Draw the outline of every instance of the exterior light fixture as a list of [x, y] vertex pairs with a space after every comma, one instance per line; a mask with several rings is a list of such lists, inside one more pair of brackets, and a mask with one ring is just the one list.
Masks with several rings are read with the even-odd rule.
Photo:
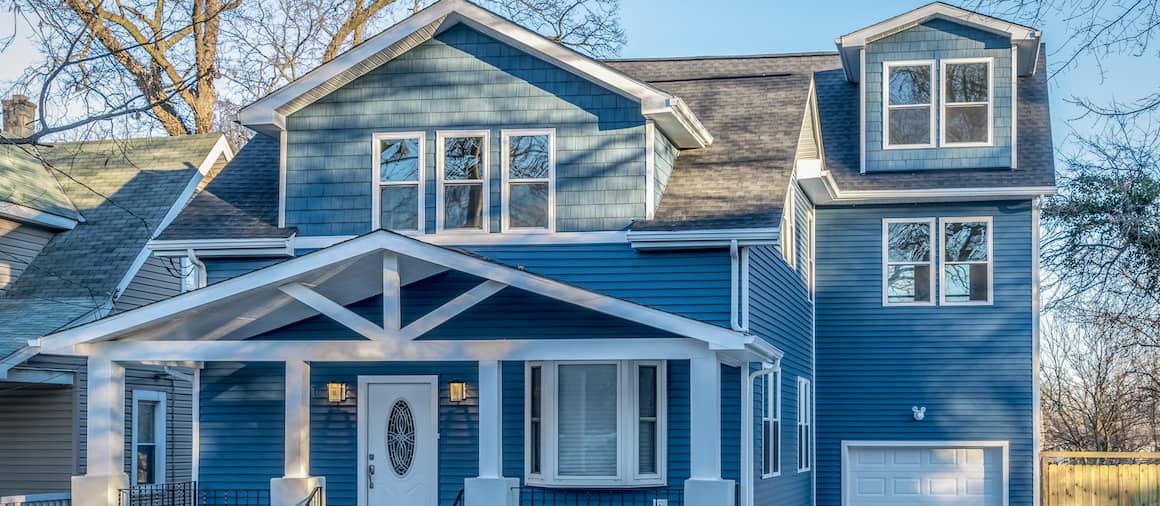
[[467, 397], [467, 383], [461, 380], [454, 380], [449, 382], [449, 400], [453, 403], [460, 403], [465, 401]]
[[331, 403], [341, 403], [346, 401], [348, 397], [348, 391], [346, 383], [336, 382], [329, 382], [327, 385], [327, 400]]

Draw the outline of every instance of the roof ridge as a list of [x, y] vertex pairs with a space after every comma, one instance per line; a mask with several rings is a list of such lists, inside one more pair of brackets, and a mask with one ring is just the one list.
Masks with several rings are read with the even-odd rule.
[[610, 63], [629, 62], [656, 62], [679, 61], [712, 60], [768, 59], [773, 58], [797, 58], [831, 56], [837, 56], [840, 54], [836, 51], [807, 51], [803, 52], [773, 53], [746, 54], [736, 55], [710, 55], [688, 56], [660, 57], [620, 58], [603, 59], [599, 61]]

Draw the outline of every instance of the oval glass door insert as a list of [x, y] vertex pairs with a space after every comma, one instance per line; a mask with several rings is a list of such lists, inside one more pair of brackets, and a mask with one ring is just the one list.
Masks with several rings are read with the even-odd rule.
[[412, 466], [415, 453], [415, 422], [412, 410], [408, 403], [402, 399], [398, 399], [393, 405], [388, 416], [386, 429], [385, 448], [394, 473], [400, 478], [405, 476]]

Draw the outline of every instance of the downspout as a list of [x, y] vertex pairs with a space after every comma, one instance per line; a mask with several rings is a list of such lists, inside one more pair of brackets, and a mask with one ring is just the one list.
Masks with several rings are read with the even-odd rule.
[[731, 275], [731, 283], [730, 287], [731, 291], [730, 324], [732, 330], [739, 331], [743, 331], [739, 318], [739, 310], [740, 302], [739, 291], [741, 265], [738, 241], [734, 239], [730, 241]]
[[196, 269], [196, 276], [194, 289], [205, 287], [207, 284], [207, 270], [205, 265], [196, 254], [193, 248], [187, 248], [187, 256], [190, 262]]

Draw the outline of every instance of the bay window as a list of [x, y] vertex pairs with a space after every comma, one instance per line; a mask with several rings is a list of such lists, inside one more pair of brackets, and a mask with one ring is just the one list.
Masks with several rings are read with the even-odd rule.
[[941, 296], [943, 305], [968, 304], [989, 304], [992, 299], [992, 284], [993, 273], [991, 227], [991, 217], [977, 218], [942, 218], [942, 242], [943, 246]]
[[884, 148], [915, 148], [934, 147], [933, 99], [934, 95], [934, 61], [915, 61], [913, 62], [884, 62], [884, 74], [886, 83], [883, 87], [884, 116], [883, 121], [884, 127], [883, 144]]
[[934, 283], [934, 218], [920, 219], [887, 219], [883, 221], [883, 259], [884, 263], [883, 296], [883, 305], [920, 305], [933, 303]]
[[489, 192], [487, 170], [489, 146], [489, 132], [485, 131], [445, 131], [437, 133], [437, 207], [436, 230], [468, 230], [487, 231], [489, 215], [488, 208]]
[[374, 135], [373, 155], [376, 187], [372, 196], [374, 212], [372, 216], [373, 228], [380, 228], [401, 232], [420, 233], [424, 227], [424, 197], [423, 184], [424, 162], [424, 132], [408, 133], [380, 133]]
[[665, 481], [665, 380], [663, 363], [658, 361], [610, 361], [606, 362], [530, 362], [526, 370], [525, 465], [528, 484], [543, 486], [579, 486], [624, 487], [664, 485]]
[[982, 59], [959, 59], [942, 61], [942, 144], [949, 146], [984, 146], [990, 144], [992, 125], [991, 102], [992, 88], [991, 73], [992, 61], [989, 57]]
[[503, 130], [502, 136], [502, 225], [504, 230], [536, 230], [549, 231], [554, 230], [554, 203], [555, 163], [554, 129], [538, 129], [534, 130]]

